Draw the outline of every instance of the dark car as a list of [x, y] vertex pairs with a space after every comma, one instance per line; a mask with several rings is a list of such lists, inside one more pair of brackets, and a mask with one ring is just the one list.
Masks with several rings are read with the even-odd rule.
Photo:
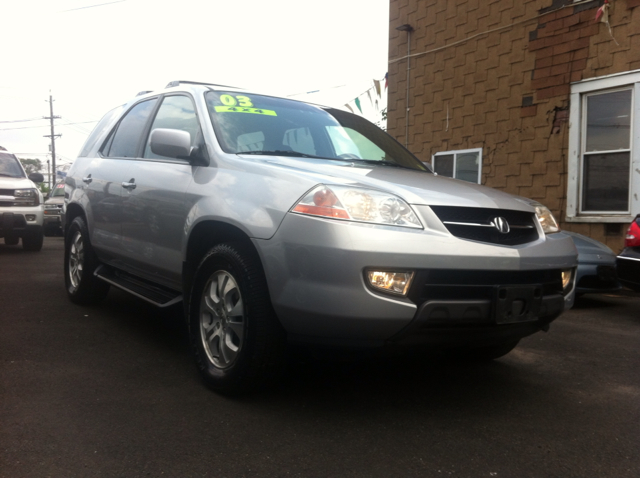
[[613, 292], [621, 289], [621, 285], [617, 278], [616, 269], [616, 257], [614, 252], [607, 246], [589, 237], [573, 232], [564, 231], [564, 233], [571, 236], [578, 252], [578, 265], [576, 273], [576, 293], [580, 295], [590, 293], [604, 293]]
[[625, 286], [635, 291], [640, 292], [640, 213], [631, 224], [627, 232], [625, 243], [625, 247], [617, 258], [617, 269], [620, 282]]
[[43, 227], [45, 236], [52, 236], [58, 234], [62, 234], [62, 230], [61, 213], [64, 202], [64, 182], [57, 183], [46, 198], [44, 205], [44, 222]]

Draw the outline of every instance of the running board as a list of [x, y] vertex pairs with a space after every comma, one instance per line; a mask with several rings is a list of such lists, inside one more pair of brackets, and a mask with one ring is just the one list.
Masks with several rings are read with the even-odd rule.
[[182, 301], [184, 297], [178, 292], [152, 283], [118, 270], [116, 270], [104, 265], [100, 265], [96, 270], [94, 274], [99, 279], [125, 291], [158, 307], [163, 308], [173, 305]]

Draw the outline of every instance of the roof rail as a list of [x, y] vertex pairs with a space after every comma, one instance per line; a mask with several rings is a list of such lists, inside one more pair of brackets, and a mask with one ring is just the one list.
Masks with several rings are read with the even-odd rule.
[[144, 90], [137, 93], [136, 97], [139, 96], [149, 93], [153, 92], [151, 91], [153, 90]]
[[179, 86], [181, 84], [192, 84], [196, 85], [215, 86], [220, 87], [231, 88], [242, 89], [237, 87], [226, 85], [215, 84], [203, 82], [199, 82], [186, 80], [176, 80], [168, 83], [166, 87], [167, 88]]

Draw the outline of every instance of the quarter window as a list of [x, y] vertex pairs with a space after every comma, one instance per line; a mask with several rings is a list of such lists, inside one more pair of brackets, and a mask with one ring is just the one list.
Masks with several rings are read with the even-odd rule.
[[463, 180], [469, 182], [480, 184], [481, 177], [482, 149], [476, 149], [442, 152], [434, 154], [432, 158], [432, 166], [436, 174], [443, 176]]

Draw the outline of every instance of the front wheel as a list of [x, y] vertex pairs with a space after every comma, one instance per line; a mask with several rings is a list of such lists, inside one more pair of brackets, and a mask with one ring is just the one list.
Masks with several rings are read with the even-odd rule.
[[67, 231], [65, 242], [64, 275], [68, 297], [72, 302], [85, 305], [96, 304], [106, 297], [109, 289], [109, 284], [95, 277], [94, 272], [100, 264], [92, 248], [89, 238], [88, 229], [83, 218], [79, 216], [74, 219]]
[[199, 265], [190, 297], [189, 312], [190, 339], [198, 368], [207, 386], [218, 392], [233, 394], [253, 390], [277, 378], [284, 366], [285, 334], [271, 306], [266, 280], [259, 259], [253, 250], [243, 244], [219, 244], [211, 249]]

